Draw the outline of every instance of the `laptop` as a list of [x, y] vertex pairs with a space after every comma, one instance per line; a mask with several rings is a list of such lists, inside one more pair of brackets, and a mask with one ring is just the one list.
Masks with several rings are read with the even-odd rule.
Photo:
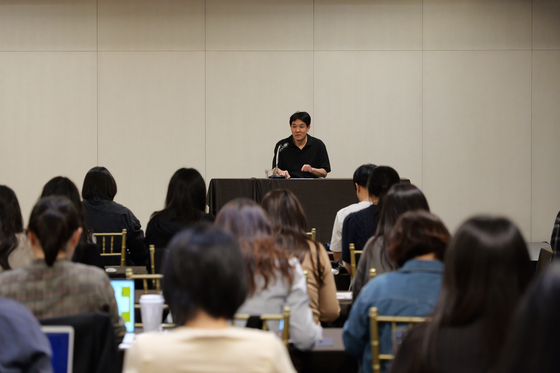
[[47, 336], [51, 345], [53, 355], [51, 360], [54, 373], [72, 373], [73, 365], [74, 334], [74, 328], [71, 326], [42, 326], [41, 329], [43, 333]]
[[113, 287], [118, 308], [118, 313], [124, 321], [127, 333], [126, 333], [122, 342], [120, 348], [125, 348], [130, 347], [130, 345], [133, 341], [135, 337], [134, 330], [135, 332], [135, 310], [134, 306], [135, 296], [135, 285], [134, 280], [111, 280], [111, 284]]

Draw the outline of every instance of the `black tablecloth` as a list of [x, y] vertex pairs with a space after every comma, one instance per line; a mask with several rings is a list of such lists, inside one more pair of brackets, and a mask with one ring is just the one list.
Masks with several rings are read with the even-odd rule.
[[233, 199], [240, 197], [248, 198], [260, 203], [266, 193], [274, 189], [289, 189], [297, 196], [305, 211], [308, 223], [308, 231], [315, 227], [317, 231], [317, 241], [324, 243], [330, 242], [334, 220], [338, 210], [353, 203], [358, 202], [352, 179], [256, 179], [212, 179], [209, 184], [208, 195], [209, 212], [215, 216], [224, 204]]

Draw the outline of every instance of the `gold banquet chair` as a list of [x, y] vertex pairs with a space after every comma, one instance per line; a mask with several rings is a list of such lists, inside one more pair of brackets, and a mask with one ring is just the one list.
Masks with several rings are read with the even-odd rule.
[[380, 354], [379, 324], [381, 322], [390, 322], [392, 335], [397, 326], [397, 323], [407, 323], [410, 329], [415, 324], [422, 323], [430, 319], [429, 318], [423, 317], [392, 316], [378, 315], [378, 311], [376, 307], [371, 307], [369, 311], [370, 325], [370, 339], [372, 351], [372, 369], [373, 373], [381, 373], [381, 360], [386, 360], [386, 361], [394, 359], [394, 355], [390, 354]]
[[[133, 274], [132, 268], [126, 268], [126, 276], [127, 280], [142, 280], [144, 288], [144, 294], [149, 294], [148, 290], [147, 281], [151, 280], [156, 282], [156, 288], [155, 293], [161, 293], [161, 287], [160, 282], [164, 275], [158, 274]], [[166, 329], [173, 328], [177, 325], [174, 324], [162, 323], [162, 328]], [[139, 328], [143, 328], [143, 323], [135, 323], [135, 327]], [[135, 303], [135, 309], [141, 309], [140, 304]], [[164, 304], [163, 308], [168, 310], [168, 305]]]
[[312, 228], [310, 232], [306, 232], [307, 238], [311, 239], [312, 241], [316, 241], [316, 228]]
[[[96, 239], [97, 244], [97, 238], [102, 238], [102, 251], [100, 256], [105, 257], [120, 257], [120, 266], [125, 266], [126, 258], [126, 240], [127, 230], [123, 229], [121, 233], [93, 233], [93, 235]], [[121, 237], [122, 240], [120, 253], [114, 252], [114, 237]], [[106, 238], [110, 236], [110, 244], [109, 253], [107, 253], [106, 248]]]
[[[288, 347], [289, 341], [289, 326], [290, 312], [290, 307], [285, 306], [283, 310], [283, 314], [264, 314], [258, 315], [262, 322], [262, 330], [268, 330], [268, 321], [278, 321], [283, 320], [284, 324], [281, 338], [285, 346]], [[247, 314], [235, 314], [232, 323], [237, 320], [249, 320], [251, 315]]]
[[351, 277], [354, 278], [357, 270], [357, 266], [356, 255], [360, 255], [363, 254], [363, 250], [355, 250], [355, 244], [350, 242], [349, 247], [350, 251], [351, 269]]

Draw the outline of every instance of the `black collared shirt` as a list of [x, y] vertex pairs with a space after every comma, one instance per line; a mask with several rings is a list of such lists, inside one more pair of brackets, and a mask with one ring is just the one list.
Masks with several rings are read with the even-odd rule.
[[328, 155], [325, 145], [322, 141], [307, 134], [307, 141], [302, 150], [298, 148], [293, 141], [293, 137], [291, 136], [278, 142], [274, 149], [274, 154], [272, 164], [272, 168], [276, 167], [275, 160], [277, 149], [280, 146], [288, 142], [288, 146], [280, 152], [278, 163], [280, 169], [288, 171], [291, 178], [318, 178], [310, 172], [302, 172], [301, 169], [304, 164], [308, 164], [315, 168], [321, 168], [326, 169], [327, 173], [331, 171]]

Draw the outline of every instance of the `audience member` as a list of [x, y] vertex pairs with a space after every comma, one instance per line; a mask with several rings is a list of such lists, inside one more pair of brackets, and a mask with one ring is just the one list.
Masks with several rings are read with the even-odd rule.
[[72, 261], [90, 265], [94, 265], [104, 270], [105, 268], [102, 262], [98, 246], [92, 242], [92, 230], [85, 225], [84, 210], [78, 189], [72, 181], [65, 177], [58, 176], [46, 183], [42, 191], [41, 198], [49, 196], [65, 196], [73, 203], [79, 215], [82, 232], [79, 242], [72, 257]]
[[523, 373], [528, 372], [551, 373], [560, 371], [560, 356], [558, 352], [560, 348], [560, 320], [557, 315], [560, 308], [560, 264], [554, 264], [535, 280], [520, 302], [512, 318], [502, 351], [493, 372], [500, 373]]
[[349, 244], [353, 243], [356, 250], [362, 250], [368, 239], [374, 235], [377, 229], [377, 225], [385, 194], [387, 193], [391, 186], [400, 182], [400, 178], [397, 172], [393, 168], [386, 166], [377, 166], [372, 170], [368, 179], [368, 192], [372, 205], [355, 213], [348, 215], [344, 221], [342, 232], [342, 259], [346, 264], [346, 268], [350, 273], [350, 257]]
[[12, 189], [4, 185], [0, 185], [0, 272], [25, 265], [33, 260], [33, 252], [23, 228], [23, 220], [19, 204], [16, 195]]
[[43, 373], [52, 373], [51, 356], [51, 347], [47, 338], [41, 331], [41, 326], [35, 318], [27, 308], [14, 301], [0, 297], [0, 372]]
[[111, 173], [104, 167], [94, 167], [88, 171], [85, 177], [82, 189], [83, 204], [85, 208], [85, 222], [88, 227], [92, 228], [95, 233], [118, 233], [125, 229], [127, 230], [126, 246], [128, 255], [128, 260], [135, 265], [145, 265], [147, 257], [144, 244], [144, 235], [139, 221], [129, 209], [113, 201], [117, 191], [117, 185]]
[[[165, 203], [164, 209], [153, 213], [146, 229], [146, 247], [149, 248], [149, 245], [154, 245], [156, 249], [162, 249], [166, 247], [174, 235], [181, 230], [200, 220], [214, 222], [214, 216], [205, 213], [206, 199], [206, 188], [204, 180], [198, 171], [192, 168], [181, 168], [174, 173], [169, 183]], [[150, 267], [151, 261], [148, 256], [148, 264]], [[158, 267], [158, 273], [161, 273]]]
[[[441, 295], [431, 321], [410, 331], [399, 350], [392, 367], [392, 372], [466, 372], [488, 372], [493, 366], [501, 350], [512, 313], [532, 277], [530, 260], [524, 239], [515, 225], [505, 218], [475, 217], [465, 222], [458, 230], [450, 244], [447, 254]], [[524, 339], [515, 341], [524, 347], [507, 356], [508, 361], [522, 363], [530, 360], [524, 353], [525, 348], [536, 348], [533, 341], [526, 334]], [[531, 333], [549, 329], [552, 325], [540, 317], [519, 320], [519, 324], [531, 325]], [[535, 301], [550, 308], [555, 306], [549, 302], [539, 296]], [[533, 369], [521, 369], [520, 372], [546, 372], [551, 370]], [[556, 351], [550, 350], [551, 355], [556, 355]]]
[[151, 333], [140, 335], [126, 354], [123, 373], [135, 373], [159, 371], [168, 372], [295, 372], [286, 349], [279, 338], [271, 332], [230, 326], [228, 320], [232, 319], [238, 308], [245, 300], [248, 289], [242, 254], [234, 239], [217, 228], [197, 224], [191, 228], [176, 235], [169, 244], [170, 253], [166, 258], [164, 267], [163, 294], [176, 323], [181, 326], [168, 333]]
[[357, 271], [352, 283], [353, 298], [356, 299], [361, 289], [369, 280], [369, 271], [372, 267], [376, 269], [377, 274], [381, 274], [395, 269], [395, 264], [389, 259], [389, 245], [388, 241], [384, 241], [383, 237], [388, 236], [396, 221], [404, 212], [414, 210], [420, 210], [430, 211], [428, 203], [423, 193], [416, 186], [409, 184], [395, 184], [390, 189], [386, 196], [380, 216], [375, 236], [369, 239], [364, 247], [364, 252], [359, 262]]
[[319, 243], [308, 239], [306, 234], [307, 228], [306, 218], [303, 209], [296, 196], [290, 190], [274, 190], [267, 193], [263, 199], [261, 205], [268, 214], [278, 243], [281, 248], [296, 257], [300, 262], [303, 270], [307, 272], [307, 291], [310, 301], [309, 305], [312, 311], [315, 322], [331, 322], [339, 318], [340, 308], [336, 294], [336, 286], [329, 257], [324, 247]]
[[355, 188], [357, 197], [359, 202], [340, 209], [337, 213], [334, 221], [331, 240], [330, 243], [330, 249], [333, 253], [334, 260], [338, 262], [342, 260], [342, 229], [345, 218], [350, 214], [371, 206], [371, 202], [367, 188], [367, 184], [370, 173], [376, 166], [372, 164], [364, 164], [356, 169], [353, 176], [353, 181]]
[[322, 328], [314, 322], [312, 312], [309, 306], [306, 280], [299, 261], [277, 245], [269, 219], [263, 209], [252, 200], [244, 199], [236, 199], [227, 203], [217, 215], [215, 224], [233, 235], [236, 239], [242, 251], [248, 280], [248, 297], [238, 312], [253, 315], [276, 313], [282, 313], [284, 305], [291, 308], [289, 331], [291, 338], [295, 347], [301, 350], [310, 350], [322, 337]]
[[[372, 350], [370, 338], [369, 308], [377, 307], [379, 315], [404, 316], [424, 316], [432, 312], [436, 304], [440, 291], [445, 253], [450, 236], [446, 228], [439, 218], [425, 211], [408, 211], [400, 216], [387, 238], [390, 246], [390, 257], [398, 270], [377, 276], [364, 287], [353, 304], [350, 315], [344, 326], [343, 333], [343, 340], [347, 352], [361, 360], [362, 372], [372, 372]], [[382, 354], [391, 353], [391, 325], [386, 323], [380, 326], [380, 350]]]
[[551, 240], [550, 243], [555, 257], [559, 257], [560, 245], [560, 212], [559, 212], [556, 218], [551, 236]]
[[0, 295], [16, 300], [26, 306], [40, 319], [97, 311], [108, 312], [112, 319], [118, 341], [122, 340], [125, 330], [124, 324], [118, 314], [114, 291], [105, 272], [95, 267], [71, 262], [74, 250], [80, 239], [82, 231], [79, 214], [70, 200], [66, 197], [52, 196], [40, 199], [33, 209], [29, 220], [28, 235], [35, 259], [28, 265], [0, 274]]

